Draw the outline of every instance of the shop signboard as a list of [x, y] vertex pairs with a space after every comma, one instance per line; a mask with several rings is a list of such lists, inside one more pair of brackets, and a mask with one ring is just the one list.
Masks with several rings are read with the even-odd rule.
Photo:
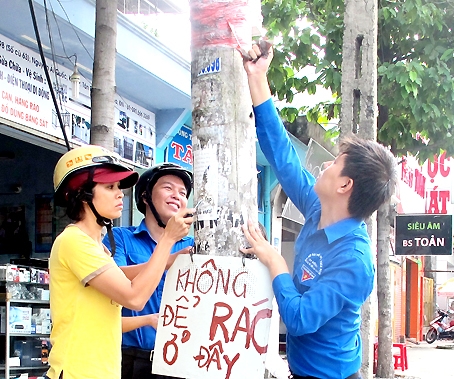
[[178, 132], [171, 141], [166, 149], [166, 154], [165, 152], [167, 162], [175, 163], [191, 171], [192, 171], [193, 167], [192, 140], [192, 131], [188, 126], [183, 125]]
[[452, 255], [453, 251], [452, 238], [452, 215], [416, 214], [411, 215], [397, 215], [395, 221], [395, 255], [402, 255], [422, 256], [427, 255]]
[[[63, 140], [63, 135], [47, 81], [40, 55], [36, 52], [0, 34], [0, 118], [5, 122], [26, 127], [30, 133], [36, 132], [41, 136], [49, 136], [50, 140], [55, 141], [55, 137]], [[155, 114], [131, 102], [116, 94], [114, 107], [117, 123], [115, 127], [115, 150], [124, 158], [138, 166], [149, 167], [154, 163], [154, 153], [156, 145], [155, 120]], [[89, 143], [90, 139], [90, 94], [91, 82], [81, 75], [80, 92], [79, 98], [75, 102], [70, 96], [72, 89], [70, 78], [72, 71], [61, 65], [55, 64], [49, 59], [46, 63], [60, 110], [66, 134], [70, 141], [78, 145]]]
[[179, 255], [166, 276], [160, 311], [153, 361], [152, 373], [190, 379], [221, 379], [238, 378], [263, 379], [272, 311], [272, 303], [273, 295], [268, 270], [259, 260], [234, 257], [199, 255]]
[[[31, 50], [22, 46], [3, 36], [0, 36], [0, 87], [1, 93], [0, 116], [6, 119], [29, 127], [37, 130], [63, 138], [61, 131], [52, 130], [52, 99], [39, 55]], [[51, 75], [58, 76], [63, 80], [68, 78], [67, 72], [57, 71], [49, 64], [49, 71], [52, 70]], [[57, 90], [63, 95], [63, 101], [66, 100], [64, 85]]]
[[136, 165], [147, 168], [153, 166], [155, 159], [156, 136], [155, 121], [155, 114], [135, 104], [125, 100], [117, 94], [115, 100], [115, 111], [117, 123], [115, 130], [114, 143], [114, 150], [124, 158], [131, 161]]
[[409, 155], [402, 159], [400, 167], [400, 179], [397, 194], [396, 194], [400, 201], [397, 209], [399, 213], [414, 214], [418, 213], [437, 214], [452, 214], [454, 197], [452, 195], [454, 181], [452, 167], [453, 169], [454, 160], [444, 152], [440, 155], [435, 155], [432, 160], [425, 161], [421, 166], [416, 158]]

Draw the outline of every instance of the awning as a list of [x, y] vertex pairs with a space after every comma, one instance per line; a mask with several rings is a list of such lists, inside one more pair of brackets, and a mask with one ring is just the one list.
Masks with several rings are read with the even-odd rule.
[[441, 296], [454, 297], [454, 277], [449, 279], [440, 286], [439, 287], [437, 290], [438, 295]]

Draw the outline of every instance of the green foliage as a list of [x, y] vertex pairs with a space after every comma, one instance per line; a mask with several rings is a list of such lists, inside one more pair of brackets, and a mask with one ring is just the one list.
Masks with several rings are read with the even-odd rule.
[[[378, 128], [378, 140], [384, 144], [392, 146], [394, 154], [405, 155], [408, 151], [414, 154], [418, 153], [422, 161], [446, 149], [449, 156], [454, 156], [454, 37], [451, 29], [454, 12], [454, 7], [448, 2], [432, 2], [424, 0], [380, 0], [378, 26], [378, 103], [379, 107]], [[262, 0], [262, 12], [264, 16], [264, 24], [269, 38], [278, 41], [275, 46], [275, 57], [270, 68], [269, 77], [273, 93], [281, 100], [291, 102], [297, 92], [315, 93], [319, 85], [330, 89], [334, 95], [341, 93], [343, 26], [344, 2], [339, 0], [315, 0], [308, 2], [292, 0]], [[339, 116], [340, 97], [335, 98], [331, 103], [321, 103], [312, 108], [282, 110], [283, 116], [293, 119], [304, 112], [310, 121], [329, 120]], [[312, 66], [316, 73], [316, 78], [299, 77], [298, 73], [306, 66]]]

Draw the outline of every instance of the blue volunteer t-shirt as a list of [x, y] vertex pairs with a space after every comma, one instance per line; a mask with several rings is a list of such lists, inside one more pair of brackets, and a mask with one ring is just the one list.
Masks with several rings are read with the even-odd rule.
[[273, 281], [273, 288], [282, 319], [287, 328], [287, 357], [291, 371], [299, 376], [312, 376], [324, 379], [344, 379], [360, 369], [362, 352], [360, 334], [361, 306], [372, 292], [375, 272], [370, 242], [365, 223], [360, 220], [348, 218], [322, 229], [318, 230], [321, 213], [320, 201], [314, 190], [315, 178], [303, 167], [271, 99], [254, 108], [258, 140], [262, 151], [272, 167], [284, 191], [305, 217], [305, 223], [295, 243], [295, 257], [293, 274], [280, 274]]
[[[147, 262], [149, 259], [157, 244], [152, 238], [149, 233], [143, 219], [139, 226], [120, 227], [116, 227], [112, 229], [116, 245], [116, 251], [114, 259], [118, 266], [128, 266]], [[133, 347], [148, 350], [153, 350], [155, 345], [156, 331], [152, 326], [145, 326], [129, 332], [123, 333], [122, 347]], [[123, 307], [122, 312], [123, 317], [135, 316], [158, 313], [161, 301], [166, 273], [165, 271], [160, 282], [149, 300], [142, 311], [134, 311], [127, 308]], [[186, 247], [194, 245], [194, 239], [191, 237], [185, 237], [174, 245], [171, 253], [175, 253]], [[107, 235], [103, 238], [103, 242], [110, 250], [110, 243]]]

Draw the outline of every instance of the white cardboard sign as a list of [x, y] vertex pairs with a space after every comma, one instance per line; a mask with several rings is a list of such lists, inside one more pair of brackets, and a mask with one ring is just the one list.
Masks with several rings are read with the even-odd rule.
[[264, 374], [264, 365], [267, 349], [272, 310], [273, 295], [269, 273], [266, 267], [256, 259], [245, 259], [233, 257], [198, 255], [180, 255], [169, 270], [164, 287], [157, 332], [153, 363], [153, 373], [190, 379], [262, 379]]

